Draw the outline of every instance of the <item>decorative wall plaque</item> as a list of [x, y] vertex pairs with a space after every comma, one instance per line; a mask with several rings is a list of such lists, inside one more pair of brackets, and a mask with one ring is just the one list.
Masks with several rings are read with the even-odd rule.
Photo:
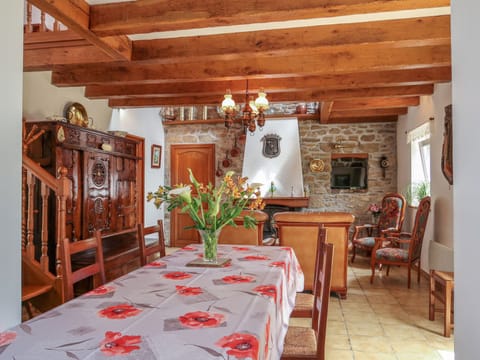
[[279, 135], [273, 134], [266, 134], [261, 140], [263, 143], [263, 147], [262, 152], [263, 156], [267, 157], [268, 158], [274, 158], [280, 155], [280, 142], [281, 138]]

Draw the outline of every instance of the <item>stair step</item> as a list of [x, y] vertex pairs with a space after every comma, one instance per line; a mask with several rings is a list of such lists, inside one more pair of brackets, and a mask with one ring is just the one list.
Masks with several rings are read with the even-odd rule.
[[52, 289], [54, 287], [51, 285], [23, 285], [22, 288], [22, 301], [27, 301], [33, 298], [42, 294], [46, 293]]

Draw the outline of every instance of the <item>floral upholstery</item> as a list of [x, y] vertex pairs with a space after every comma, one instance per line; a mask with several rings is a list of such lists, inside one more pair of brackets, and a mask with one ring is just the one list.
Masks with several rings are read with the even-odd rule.
[[400, 223], [402, 215], [401, 211], [403, 199], [396, 197], [385, 197], [382, 202], [382, 210], [380, 215], [378, 224], [380, 229], [384, 230], [389, 229], [400, 230]]
[[378, 225], [362, 226], [356, 226], [352, 239], [353, 248], [351, 261], [353, 262], [355, 258], [357, 248], [369, 251], [370, 252], [373, 248], [375, 244], [375, 237], [382, 237], [384, 236], [383, 232], [387, 230], [397, 232], [401, 231], [405, 213], [406, 205], [406, 200], [401, 194], [395, 193], [387, 193], [382, 200], [381, 211], [379, 216]]
[[377, 238], [375, 245], [372, 250], [371, 265], [371, 275], [370, 282], [373, 283], [376, 265], [387, 265], [387, 276], [389, 273], [390, 265], [405, 266], [408, 272], [408, 288], [410, 288], [411, 278], [411, 268], [414, 263], [418, 263], [417, 281], [420, 282], [421, 257], [422, 243], [429, 215], [431, 203], [431, 198], [428, 196], [421, 200], [418, 206], [412, 232], [408, 233], [402, 232], [394, 237], [388, 237], [390, 243], [387, 247], [380, 238]]
[[365, 247], [373, 248], [373, 247], [375, 244], [375, 238], [373, 237], [365, 237], [356, 240], [356, 244], [358, 244]]
[[375, 254], [376, 260], [382, 260], [400, 262], [407, 262], [408, 260], [408, 250], [403, 249], [399, 248], [383, 248], [378, 250], [377, 250]]

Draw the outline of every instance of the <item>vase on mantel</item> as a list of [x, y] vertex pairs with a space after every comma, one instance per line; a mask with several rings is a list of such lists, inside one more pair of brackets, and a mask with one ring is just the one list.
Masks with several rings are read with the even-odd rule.
[[218, 240], [221, 229], [206, 229], [202, 230], [198, 229], [198, 231], [202, 240], [204, 251], [203, 258], [204, 262], [213, 264], [217, 263], [217, 250]]
[[381, 214], [372, 214], [372, 218], [371, 220], [373, 225], [379, 224], [378, 223], [379, 215]]

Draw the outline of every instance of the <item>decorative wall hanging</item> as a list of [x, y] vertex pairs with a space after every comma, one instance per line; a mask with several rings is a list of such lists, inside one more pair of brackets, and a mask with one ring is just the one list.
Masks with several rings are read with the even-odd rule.
[[309, 165], [311, 171], [314, 172], [320, 172], [324, 171], [325, 167], [325, 164], [323, 160], [319, 159], [312, 159]]
[[452, 106], [451, 104], [445, 107], [444, 132], [444, 137], [442, 151], [441, 163], [442, 171], [449, 184], [452, 185], [453, 183], [453, 146], [452, 142], [453, 138], [452, 131]]
[[151, 167], [154, 168], [160, 168], [161, 164], [161, 146], [159, 145], [155, 145], [155, 144], [151, 146]]
[[267, 134], [260, 140], [263, 142], [263, 146], [262, 153], [264, 157], [270, 158], [274, 158], [279, 156], [280, 154], [280, 142], [281, 138], [279, 135], [273, 134]]

